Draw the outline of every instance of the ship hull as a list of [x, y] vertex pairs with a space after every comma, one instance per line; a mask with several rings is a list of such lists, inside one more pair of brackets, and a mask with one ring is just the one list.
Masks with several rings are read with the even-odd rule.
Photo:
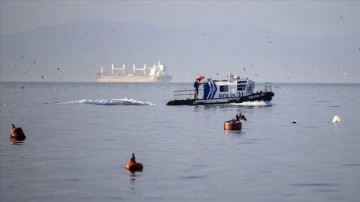
[[97, 82], [124, 83], [132, 82], [136, 83], [137, 82], [141, 83], [152, 82], [167, 82], [171, 81], [172, 77], [168, 75], [160, 77], [152, 76], [114, 76], [108, 75], [110, 76], [101, 76], [97, 78]]
[[183, 105], [202, 105], [217, 104], [221, 104], [240, 103], [246, 102], [261, 101], [271, 101], [274, 94], [273, 92], [263, 92], [261, 93], [254, 93], [250, 95], [236, 98], [226, 99], [218, 99], [220, 98], [207, 100], [208, 99], [196, 99], [176, 100], [171, 100], [166, 104], [170, 106]]

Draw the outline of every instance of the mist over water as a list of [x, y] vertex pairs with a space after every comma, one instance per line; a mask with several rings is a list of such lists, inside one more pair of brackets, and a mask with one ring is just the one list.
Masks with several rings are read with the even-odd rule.
[[[358, 122], [360, 91], [360, 84], [271, 84], [275, 95], [271, 103], [245, 103], [236, 105], [186, 106], [166, 106], [172, 95], [173, 90], [192, 89], [192, 83], [141, 84], [67, 83], [0, 83], [0, 201], [187, 201], [293, 201], [359, 201], [360, 175], [360, 129]], [[223, 131], [223, 123], [233, 118], [239, 112], [247, 117], [240, 132]], [[28, 139], [20, 143], [12, 144], [9, 139], [9, 131], [12, 123], [23, 129]], [[134, 152], [138, 161], [144, 165], [144, 172], [129, 173], [123, 168]], [[335, 126], [332, 122], [334, 115], [341, 117], [341, 122]], [[262, 90], [262, 84], [258, 82], [255, 91]], [[295, 125], [291, 120], [298, 120]]]

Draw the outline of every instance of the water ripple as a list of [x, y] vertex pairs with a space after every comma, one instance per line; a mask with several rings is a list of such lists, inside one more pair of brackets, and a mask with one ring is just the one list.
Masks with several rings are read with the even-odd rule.
[[354, 166], [360, 166], [360, 163], [353, 163], [351, 164], [342, 164], [341, 166], [353, 167]]
[[293, 186], [308, 187], [328, 187], [335, 186], [335, 184], [329, 183], [296, 183], [291, 185]]
[[205, 177], [206, 176], [195, 175], [193, 176], [188, 176], [180, 177], [183, 179], [200, 179]]

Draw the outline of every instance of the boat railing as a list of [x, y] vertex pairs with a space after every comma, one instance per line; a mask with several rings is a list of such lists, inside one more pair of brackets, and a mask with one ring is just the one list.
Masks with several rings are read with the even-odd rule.
[[173, 100], [185, 100], [194, 99], [195, 95], [195, 90], [179, 90], [177, 91], [173, 91]]
[[265, 82], [264, 87], [264, 91], [267, 92], [272, 92], [271, 82]]

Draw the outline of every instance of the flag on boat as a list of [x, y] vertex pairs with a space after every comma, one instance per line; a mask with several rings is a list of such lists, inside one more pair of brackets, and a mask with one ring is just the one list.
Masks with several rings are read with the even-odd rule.
[[201, 75], [196, 79], [198, 82], [201, 82], [205, 77]]

